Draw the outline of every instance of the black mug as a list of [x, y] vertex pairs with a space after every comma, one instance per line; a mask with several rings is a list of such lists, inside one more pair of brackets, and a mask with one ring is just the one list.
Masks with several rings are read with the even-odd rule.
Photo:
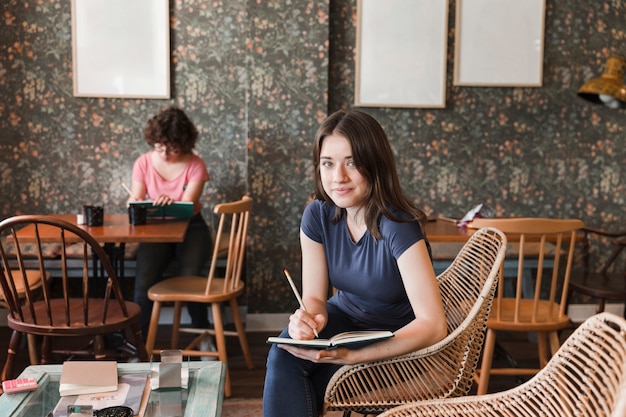
[[146, 224], [147, 220], [147, 208], [144, 206], [135, 205], [131, 204], [128, 208], [129, 222], [132, 225], [141, 225]]
[[102, 206], [86, 205], [84, 207], [84, 219], [85, 223], [89, 226], [103, 226], [104, 210]]

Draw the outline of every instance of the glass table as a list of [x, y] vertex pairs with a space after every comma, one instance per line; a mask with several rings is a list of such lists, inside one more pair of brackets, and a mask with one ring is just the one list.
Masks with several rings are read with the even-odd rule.
[[[189, 367], [189, 384], [187, 389], [173, 390], [151, 390], [144, 417], [172, 416], [197, 417], [221, 417], [225, 376], [225, 368], [223, 363], [218, 361], [193, 361], [183, 363], [183, 367]], [[35, 378], [40, 386], [34, 391], [15, 394], [4, 394], [0, 396], [0, 415], [14, 417], [48, 417], [60, 399], [59, 390], [59, 383], [62, 365], [37, 365], [27, 367], [17, 378]], [[144, 373], [149, 374], [151, 363], [119, 363], [118, 368], [118, 375]], [[167, 407], [168, 411], [162, 406], [165, 401], [171, 406], [172, 399], [180, 398], [183, 414], [170, 414], [171, 407]]]

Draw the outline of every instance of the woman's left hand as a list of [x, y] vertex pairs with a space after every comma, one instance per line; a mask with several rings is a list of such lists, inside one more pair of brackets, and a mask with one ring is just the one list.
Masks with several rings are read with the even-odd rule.
[[349, 359], [351, 358], [353, 352], [346, 348], [339, 348], [328, 350], [321, 350], [305, 348], [296, 346], [279, 344], [278, 347], [283, 349], [289, 352], [296, 357], [316, 363], [329, 363], [341, 365], [347, 365], [357, 363]]

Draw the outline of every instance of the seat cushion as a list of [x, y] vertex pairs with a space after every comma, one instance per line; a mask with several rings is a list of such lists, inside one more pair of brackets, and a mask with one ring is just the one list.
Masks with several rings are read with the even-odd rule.
[[[39, 289], [42, 285], [41, 275], [39, 270], [25, 270], [26, 278], [29, 284], [31, 290]], [[10, 270], [16, 287], [16, 291], [20, 294], [20, 298], [23, 298], [25, 289], [24, 281], [21, 277], [21, 274], [19, 270]], [[4, 305], [5, 302], [4, 293], [0, 286], [0, 305]], [[48, 278], [50, 276], [48, 273]]]

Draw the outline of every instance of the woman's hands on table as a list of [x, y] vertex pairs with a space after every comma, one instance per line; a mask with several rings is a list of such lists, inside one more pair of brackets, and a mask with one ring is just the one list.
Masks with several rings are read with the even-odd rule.
[[160, 194], [157, 198], [153, 200], [153, 205], [158, 206], [171, 205], [175, 200], [164, 194]]

